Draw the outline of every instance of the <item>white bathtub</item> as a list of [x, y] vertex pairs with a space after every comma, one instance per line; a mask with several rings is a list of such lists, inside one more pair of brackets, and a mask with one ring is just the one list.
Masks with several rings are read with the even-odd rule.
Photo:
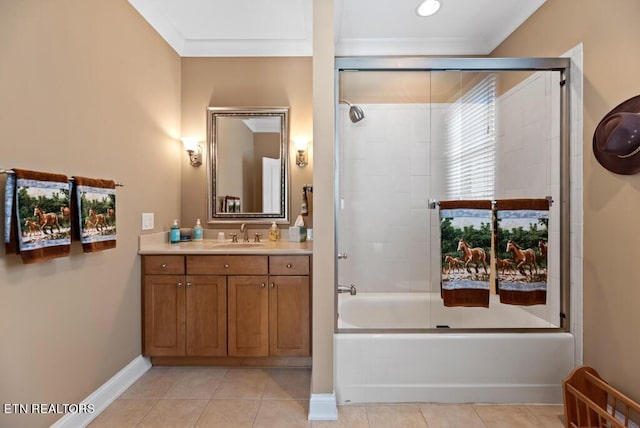
[[338, 328], [369, 328], [373, 329], [388, 328], [436, 328], [440, 326], [448, 326], [452, 328], [544, 328], [557, 327], [545, 320], [529, 312], [522, 307], [500, 303], [498, 295], [491, 295], [489, 308], [445, 307], [439, 293], [360, 293], [355, 296], [344, 294], [339, 294], [338, 313]]
[[[574, 339], [572, 334], [559, 332], [539, 333], [452, 333], [338, 333], [334, 335], [335, 381], [336, 396], [339, 403], [374, 402], [434, 402], [451, 403], [474, 402], [499, 403], [562, 403], [561, 382], [574, 368]], [[421, 297], [413, 293], [363, 293], [356, 296], [340, 295], [339, 300], [339, 325], [344, 328], [429, 327], [429, 314], [425, 320], [424, 304], [432, 299], [428, 292]], [[489, 326], [503, 311], [492, 311], [482, 308], [454, 308], [463, 311], [480, 312]], [[438, 325], [444, 322], [452, 327], [461, 327], [474, 318], [470, 315], [464, 314], [445, 321], [439, 317]], [[520, 308], [514, 307], [525, 314], [520, 321], [531, 321], [530, 314]], [[416, 304], [412, 307], [411, 302], [422, 302], [422, 306]], [[452, 321], [461, 320], [459, 326]]]

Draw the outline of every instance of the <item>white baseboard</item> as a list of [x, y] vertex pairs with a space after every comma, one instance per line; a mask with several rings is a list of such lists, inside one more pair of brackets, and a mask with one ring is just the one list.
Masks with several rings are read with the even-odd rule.
[[336, 396], [333, 392], [332, 394], [311, 394], [309, 405], [309, 409], [308, 420], [337, 420], [338, 417], [337, 412]]
[[81, 402], [80, 404], [89, 405], [93, 405], [94, 413], [68, 413], [53, 424], [50, 428], [73, 428], [86, 426], [102, 412], [149, 369], [151, 368], [151, 363], [149, 359], [140, 355], [133, 360], [126, 366]]

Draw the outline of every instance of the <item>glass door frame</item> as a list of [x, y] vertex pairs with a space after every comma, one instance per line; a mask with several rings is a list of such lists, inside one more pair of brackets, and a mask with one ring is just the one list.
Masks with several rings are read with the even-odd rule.
[[[537, 333], [544, 332], [570, 332], [570, 263], [571, 259], [570, 246], [570, 124], [569, 100], [570, 58], [446, 58], [424, 57], [341, 57], [335, 59], [334, 76], [334, 101], [335, 123], [339, 123], [340, 72], [347, 71], [473, 71], [479, 72], [498, 71], [558, 71], [560, 75], [560, 193], [559, 201], [553, 201], [560, 204], [560, 249], [559, 253], [560, 303], [560, 326], [556, 328], [489, 328], [467, 329], [454, 328], [448, 329], [429, 328], [419, 329], [339, 329], [337, 315], [334, 321], [334, 333], [434, 333], [507, 332]], [[334, 245], [335, 249], [334, 290], [334, 312], [338, 315], [338, 290], [339, 249], [340, 183], [340, 143], [339, 126], [334, 129], [334, 217], [335, 225]]]

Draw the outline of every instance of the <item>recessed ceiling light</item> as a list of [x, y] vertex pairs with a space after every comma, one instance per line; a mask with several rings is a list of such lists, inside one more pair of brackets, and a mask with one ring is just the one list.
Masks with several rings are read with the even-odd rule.
[[441, 5], [439, 0], [426, 0], [418, 7], [417, 11], [418, 15], [425, 17], [430, 16], [436, 13], [439, 9]]

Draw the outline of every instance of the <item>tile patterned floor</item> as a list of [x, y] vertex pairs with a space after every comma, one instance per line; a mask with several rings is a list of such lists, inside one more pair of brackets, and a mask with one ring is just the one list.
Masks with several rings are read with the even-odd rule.
[[287, 428], [305, 427], [320, 428], [387, 428], [392, 427], [409, 428], [414, 427], [437, 428], [562, 428], [564, 419], [562, 405], [405, 404], [374, 404], [339, 406], [339, 421], [307, 421], [309, 400], [310, 369], [279, 369], [180, 367], [153, 367], [89, 425], [93, 428], [115, 427], [119, 428], [134, 427], [213, 427], [217, 428], [236, 427]]

